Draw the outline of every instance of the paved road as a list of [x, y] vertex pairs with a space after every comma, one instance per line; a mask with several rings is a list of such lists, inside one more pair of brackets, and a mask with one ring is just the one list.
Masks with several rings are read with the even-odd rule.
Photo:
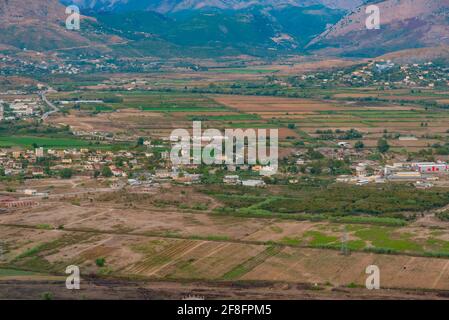
[[59, 108], [57, 107], [51, 102], [46, 98], [45, 93], [46, 92], [42, 92], [41, 94], [40, 92], [40, 96], [43, 102], [45, 102], [51, 109], [51, 110], [43, 114], [44, 115], [40, 118], [43, 120], [47, 119], [49, 115], [53, 114], [54, 113], [59, 111]]
[[80, 191], [72, 192], [57, 194], [50, 194], [47, 196], [30, 196], [20, 197], [20, 200], [36, 200], [45, 198], [50, 199], [58, 199], [63, 197], [74, 196], [82, 195], [91, 193], [95, 194], [96, 193], [105, 193], [118, 191], [122, 190], [119, 188], [87, 188]]

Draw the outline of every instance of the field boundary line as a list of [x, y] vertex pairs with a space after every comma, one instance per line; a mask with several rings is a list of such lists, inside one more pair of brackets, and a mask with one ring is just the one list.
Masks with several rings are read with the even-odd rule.
[[[332, 251], [340, 251], [341, 247], [328, 247], [304, 245], [294, 245], [281, 243], [270, 241], [251, 241], [232, 239], [208, 239], [192, 236], [177, 236], [142, 233], [123, 232], [105, 231], [81, 229], [69, 228], [71, 229], [47, 229], [46, 231], [51, 232], [55, 230], [63, 232], [73, 232], [103, 235], [115, 235], [122, 236], [141, 237], [161, 239], [168, 239], [187, 240], [207, 242], [214, 242], [234, 244], [256, 245], [263, 246], [271, 245], [283, 248], [287, 247], [301, 249], [327, 250]], [[374, 254], [390, 256], [401, 256], [438, 259], [449, 260], [449, 257], [439, 256], [429, 256], [424, 254], [400, 252], [388, 253], [381, 252], [381, 253], [371, 251], [357, 250], [351, 250], [356, 253]], [[11, 224], [0, 224], [0, 227], [8, 227], [28, 229], [43, 231], [44, 230], [35, 226]]]
[[206, 241], [202, 241], [191, 248], [185, 251], [180, 255], [171, 261], [166, 264], [161, 266], [150, 273], [149, 276], [156, 275], [156, 273], [165, 268], [177, 262], [178, 261], [187, 254], [192, 251], [206, 243], [208, 242]]
[[448, 269], [449, 265], [449, 261], [447, 261], [444, 267], [443, 268], [443, 269], [435, 280], [432, 286], [432, 289], [435, 289], [437, 285], [440, 281], [444, 274]]
[[193, 262], [192, 265], [194, 265], [203, 260], [209, 257], [225, 248], [231, 245], [231, 243], [225, 243], [221, 244], [216, 248], [203, 257]]

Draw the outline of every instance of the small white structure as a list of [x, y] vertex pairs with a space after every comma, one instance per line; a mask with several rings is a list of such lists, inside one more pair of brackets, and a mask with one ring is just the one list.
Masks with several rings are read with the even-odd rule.
[[417, 137], [413, 136], [403, 136], [399, 137], [399, 140], [402, 141], [417, 141], [418, 139]]
[[240, 179], [238, 175], [225, 175], [223, 179], [223, 183], [231, 185], [237, 185], [241, 183]]
[[264, 187], [266, 185], [264, 181], [260, 180], [246, 180], [241, 182], [243, 186], [256, 187]]
[[412, 166], [414, 169], [422, 173], [428, 173], [426, 174], [433, 173], [438, 173], [445, 172], [449, 171], [449, 167], [446, 163], [440, 162], [442, 163], [428, 162], [423, 162], [419, 163], [413, 163]]
[[337, 143], [339, 147], [346, 148], [350, 147], [350, 144], [347, 142], [339, 142]]
[[40, 148], [36, 148], [35, 151], [35, 156], [38, 157], [44, 157], [44, 148], [42, 147], [38, 147]]
[[30, 195], [32, 196], [37, 194], [37, 190], [33, 189], [24, 189], [23, 192], [26, 195]]
[[422, 181], [418, 181], [414, 184], [416, 188], [421, 189], [428, 189], [433, 187], [434, 185], [433, 183], [429, 182]]
[[410, 172], [397, 172], [392, 174], [387, 177], [390, 180], [394, 180], [413, 181], [419, 180], [423, 177], [422, 176], [420, 172], [412, 171]]
[[167, 170], [156, 170], [155, 174], [156, 178], [162, 179], [171, 178], [172, 174]]
[[369, 180], [367, 179], [359, 179], [356, 184], [356, 185], [360, 186], [365, 185], [369, 183]]

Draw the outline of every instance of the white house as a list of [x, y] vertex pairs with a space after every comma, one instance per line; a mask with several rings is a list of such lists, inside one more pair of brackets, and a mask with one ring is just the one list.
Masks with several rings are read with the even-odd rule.
[[260, 180], [246, 180], [242, 181], [242, 183], [243, 186], [256, 187], [262, 187], [266, 185], [264, 181]]

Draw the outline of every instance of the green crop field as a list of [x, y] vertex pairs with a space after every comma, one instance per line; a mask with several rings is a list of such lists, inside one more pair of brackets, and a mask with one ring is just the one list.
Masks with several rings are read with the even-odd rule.
[[241, 68], [238, 68], [234, 69], [215, 69], [210, 71], [230, 74], [262, 74], [275, 73], [279, 72], [279, 70], [273, 69], [253, 69]]
[[3, 277], [22, 276], [32, 275], [36, 275], [36, 273], [34, 272], [18, 270], [10, 269], [6, 269], [0, 268], [0, 278]]
[[449, 195], [441, 189], [423, 190], [417, 190], [407, 186], [386, 186], [382, 188], [359, 188], [345, 185], [344, 191], [336, 184], [323, 188], [281, 188], [275, 196], [267, 189], [261, 190], [255, 195], [244, 189], [236, 187], [228, 187], [218, 190], [210, 188], [204, 192], [216, 197], [224, 203], [223, 212], [244, 216], [277, 217], [292, 219], [314, 219], [319, 220], [326, 219], [348, 219], [344, 222], [355, 222], [375, 224], [376, 223], [390, 225], [401, 225], [406, 217], [406, 213], [417, 212], [443, 206], [449, 204]]
[[191, 120], [212, 121], [234, 121], [255, 120], [259, 120], [260, 116], [253, 114], [229, 114], [231, 115], [226, 115], [208, 116], [210, 115], [204, 116], [189, 116], [188, 119]]
[[90, 145], [88, 141], [71, 138], [54, 138], [46, 137], [24, 136], [16, 136], [12, 137], [0, 137], [0, 146], [3, 147], [21, 146], [30, 147], [35, 143], [39, 146], [48, 147], [60, 148], [67, 147], [82, 147]]
[[171, 106], [159, 107], [143, 106], [139, 106], [139, 109], [143, 111], [156, 112], [221, 112], [225, 110], [226, 110], [226, 108], [221, 106], [213, 107], [196, 107], [192, 106], [192, 107]]
[[90, 141], [73, 138], [58, 138], [31, 136], [20, 136], [8, 137], [0, 136], [0, 147], [20, 147], [31, 148], [35, 144], [40, 147], [60, 149], [65, 148], [77, 148], [104, 149], [111, 149], [116, 150], [121, 149], [125, 149], [130, 147], [130, 145], [126, 143], [114, 144], [96, 144]]

